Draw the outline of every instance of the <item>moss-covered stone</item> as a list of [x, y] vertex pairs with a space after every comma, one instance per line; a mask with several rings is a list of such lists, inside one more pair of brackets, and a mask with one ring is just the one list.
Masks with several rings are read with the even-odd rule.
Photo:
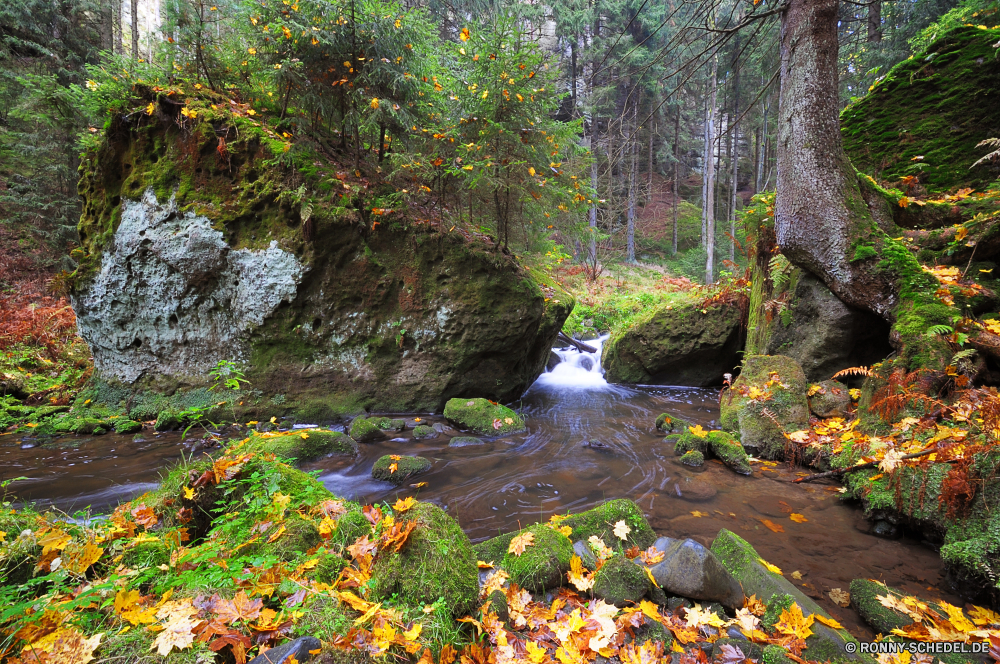
[[[595, 534], [610, 546], [620, 543], [627, 548], [635, 546], [645, 550], [656, 540], [656, 536], [638, 505], [629, 499], [614, 499], [589, 510], [569, 517], [561, 522], [561, 525], [572, 527], [571, 538], [586, 541]], [[631, 530], [624, 541], [618, 539], [614, 534], [615, 523], [623, 520]]]
[[850, 585], [850, 596], [851, 604], [876, 633], [888, 635], [894, 630], [912, 624], [913, 620], [904, 614], [884, 606], [878, 601], [878, 597], [890, 595], [900, 599], [903, 594], [877, 581], [865, 579], [854, 579]]
[[738, 432], [742, 446], [760, 457], [774, 459], [783, 457], [786, 442], [785, 433], [807, 428], [809, 413], [806, 395], [807, 383], [802, 369], [793, 359], [783, 356], [750, 355], [744, 358], [742, 373], [721, 399], [720, 423], [726, 431]]
[[697, 452], [703, 455], [707, 454], [709, 449], [707, 437], [695, 435], [690, 430], [685, 430], [674, 440], [674, 455], [683, 455], [689, 452]]
[[458, 448], [485, 445], [486, 441], [476, 437], [470, 436], [457, 436], [450, 439], [449, 443], [449, 447]]
[[357, 417], [351, 423], [349, 430], [349, 434], [351, 438], [359, 443], [369, 443], [384, 439], [386, 435], [379, 426], [379, 420], [374, 418]]
[[703, 309], [699, 297], [692, 297], [689, 301], [673, 302], [654, 307], [636, 317], [629, 327], [615, 331], [603, 346], [602, 363], [608, 381], [622, 383], [656, 383], [676, 385], [706, 386], [722, 384], [724, 373], [732, 373], [738, 362], [738, 356], [742, 343], [738, 309], [727, 306], [711, 306]]
[[141, 422], [129, 419], [119, 419], [114, 422], [114, 429], [117, 434], [134, 434], [140, 432], [143, 426]]
[[703, 453], [696, 450], [690, 450], [683, 453], [679, 459], [682, 464], [694, 467], [702, 467], [704, 464], [705, 458]]
[[768, 645], [763, 648], [761, 659], [762, 664], [793, 664], [793, 660], [786, 656], [788, 651], [777, 645]]
[[[805, 615], [813, 613], [829, 618], [829, 614], [781, 575], [765, 568], [760, 557], [750, 544], [734, 533], [723, 528], [714, 540], [711, 549], [718, 559], [740, 583], [746, 596], [755, 595], [770, 607], [774, 604], [788, 606], [793, 602], [797, 604]], [[871, 664], [875, 661], [867, 655], [859, 653], [848, 654], [843, 646], [848, 642], [858, 643], [846, 630], [836, 630], [816, 622], [812, 627], [813, 633], [806, 641], [812, 659], [825, 662], [860, 661]]]
[[482, 614], [492, 613], [505, 624], [509, 619], [509, 606], [505, 592], [502, 590], [495, 590], [488, 596], [486, 601], [481, 608]]
[[339, 517], [336, 523], [336, 528], [328, 540], [328, 544], [333, 547], [343, 549], [353, 544], [360, 538], [373, 533], [371, 524], [361, 511], [361, 506], [356, 503], [350, 502], [346, 504], [347, 512]]
[[841, 112], [841, 127], [845, 150], [856, 167], [883, 180], [898, 180], [905, 176], [915, 176], [927, 190], [940, 191], [960, 186], [980, 187], [997, 178], [996, 167], [989, 165], [969, 168], [983, 152], [975, 144], [996, 133], [996, 118], [1000, 112], [998, 101], [1000, 62], [996, 59], [993, 44], [1000, 40], [1000, 30], [979, 28], [970, 25], [958, 27], [941, 35], [923, 51], [893, 67], [871, 92]]
[[372, 478], [379, 480], [386, 481], [396, 484], [400, 484], [413, 477], [430, 469], [432, 465], [431, 461], [423, 457], [415, 456], [385, 455], [376, 461], [372, 469]]
[[662, 623], [646, 618], [643, 626], [635, 630], [634, 644], [641, 645], [650, 641], [662, 643], [664, 647], [664, 652], [670, 652], [674, 640], [673, 635]]
[[[477, 557], [481, 560], [494, 563], [508, 573], [512, 582], [523, 588], [533, 591], [539, 591], [560, 586], [570, 568], [570, 562], [574, 554], [572, 544], [566, 536], [546, 524], [536, 524], [519, 531], [505, 534], [478, 544], [474, 547]], [[509, 552], [509, 546], [514, 537], [530, 532], [533, 536], [533, 543], [519, 555]]]
[[405, 419], [382, 417], [376, 419], [376, 424], [381, 430], [389, 432], [400, 432], [406, 429]]
[[[304, 552], [316, 547], [321, 541], [317, 527], [313, 521], [292, 513], [279, 522], [275, 522], [269, 529], [259, 534], [260, 542], [251, 545], [244, 550], [248, 553], [258, 553], [265, 556], [272, 555], [282, 560], [293, 560]], [[271, 537], [277, 537], [273, 542], [269, 541]]]
[[170, 431], [180, 429], [182, 422], [182, 420], [178, 414], [172, 411], [163, 411], [158, 414], [154, 427], [154, 431]]
[[314, 570], [313, 575], [317, 581], [330, 584], [336, 580], [343, 569], [349, 564], [344, 558], [331, 551], [323, 551], [319, 558], [319, 562]]
[[593, 590], [594, 596], [619, 607], [637, 603], [645, 596], [649, 589], [650, 583], [644, 569], [623, 555], [616, 555], [607, 560], [595, 574]]
[[352, 438], [341, 432], [318, 429], [305, 429], [273, 434], [269, 433], [252, 435], [249, 444], [252, 449], [273, 454], [283, 459], [295, 459], [299, 461], [306, 461], [333, 454], [356, 455], [359, 450], [358, 445]]
[[722, 431], [711, 431], [706, 437], [712, 454], [735, 472], [744, 475], [752, 475], [752, 469], [746, 452], [740, 442], [735, 440], [729, 433]]
[[413, 430], [413, 439], [419, 440], [435, 438], [438, 434], [438, 433], [433, 427], [425, 425], [417, 425]]
[[809, 390], [812, 394], [808, 398], [811, 412], [820, 418], [843, 417], [848, 413], [851, 401], [848, 385], [832, 380], [826, 380], [810, 386]]
[[432, 604], [443, 597], [445, 605], [456, 618], [475, 611], [478, 592], [478, 567], [471, 543], [459, 525], [440, 508], [430, 503], [419, 503], [414, 507], [396, 517], [399, 523], [417, 522], [401, 552], [384, 553], [377, 557], [373, 567], [370, 585], [371, 598], [384, 600], [396, 595], [404, 603], [411, 605]]
[[450, 422], [463, 429], [485, 436], [502, 435], [521, 432], [526, 430], [524, 422], [516, 412], [506, 406], [492, 402], [483, 398], [453, 398], [448, 401], [444, 410], [444, 415]]

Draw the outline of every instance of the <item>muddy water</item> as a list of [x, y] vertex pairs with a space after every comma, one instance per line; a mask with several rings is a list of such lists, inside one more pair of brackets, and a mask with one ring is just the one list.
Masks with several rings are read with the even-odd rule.
[[[886, 540], [868, 534], [868, 527], [856, 506], [842, 504], [835, 486], [791, 484], [800, 470], [755, 463], [753, 477], [746, 478], [711, 460], [701, 471], [681, 465], [653, 429], [654, 417], [662, 411], [710, 427], [718, 416], [716, 390], [653, 387], [629, 389], [606, 385], [592, 356], [563, 351], [564, 362], [540, 378], [516, 405], [527, 421], [528, 432], [466, 447], [449, 447], [451, 437], [461, 434], [437, 416], [407, 414], [408, 429], [396, 438], [364, 446], [358, 459], [327, 458], [308, 465], [334, 493], [369, 503], [411, 495], [445, 506], [475, 542], [562, 512], [583, 510], [609, 498], [630, 497], [639, 503], [657, 534], [691, 538], [708, 545], [722, 527], [734, 531], [752, 543], [760, 554], [858, 636], [873, 636], [852, 610], [834, 605], [825, 594], [834, 587], [846, 590], [853, 577], [875, 578], [918, 595], [962, 603], [945, 590], [941, 561], [930, 547], [909, 539]], [[177, 434], [150, 435], [147, 443], [133, 443], [130, 437], [75, 438], [37, 446], [0, 437], [0, 466], [3, 478], [26, 476], [32, 479], [11, 484], [17, 498], [50, 503], [69, 512], [91, 505], [100, 510], [154, 487], [165, 467], [179, 460], [183, 446]], [[372, 464], [383, 454], [417, 454], [433, 460], [432, 470], [418, 479], [429, 484], [419, 490], [406, 485], [398, 489], [370, 478]], [[414, 441], [408, 431], [417, 424], [436, 424], [441, 431], [435, 439]], [[809, 519], [799, 524], [788, 519], [792, 511]], [[762, 520], [782, 526], [783, 532], [772, 532]]]

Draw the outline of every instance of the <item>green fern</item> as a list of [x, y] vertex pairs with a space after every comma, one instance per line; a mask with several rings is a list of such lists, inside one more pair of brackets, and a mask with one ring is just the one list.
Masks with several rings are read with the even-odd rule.
[[955, 365], [964, 360], [972, 358], [976, 353], [976, 349], [967, 349], [960, 351], [954, 355], [949, 364]]
[[951, 326], [940, 324], [929, 327], [926, 333], [926, 336], [931, 337], [939, 335], [951, 334], [955, 330]]
[[780, 290], [789, 283], [791, 275], [791, 264], [785, 256], [781, 254], [777, 254], [770, 259], [768, 267], [769, 273], [775, 288]]

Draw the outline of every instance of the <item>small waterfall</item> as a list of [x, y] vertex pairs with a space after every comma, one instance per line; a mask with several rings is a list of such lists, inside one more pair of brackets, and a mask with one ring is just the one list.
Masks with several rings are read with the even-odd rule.
[[538, 378], [537, 382], [545, 386], [581, 389], [602, 389], [611, 387], [604, 378], [604, 372], [601, 366], [601, 354], [602, 346], [609, 335], [604, 335], [597, 339], [586, 341], [588, 345], [593, 346], [597, 349], [597, 353], [589, 353], [580, 351], [573, 347], [559, 348], [554, 348], [553, 352], [560, 357], [561, 361]]

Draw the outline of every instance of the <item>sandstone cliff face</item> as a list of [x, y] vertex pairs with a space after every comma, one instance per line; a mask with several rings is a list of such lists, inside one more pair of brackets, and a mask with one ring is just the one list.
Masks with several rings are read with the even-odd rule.
[[503, 402], [518, 398], [543, 369], [550, 348], [572, 306], [572, 298], [477, 238], [418, 223], [403, 213], [380, 217], [378, 226], [367, 218], [381, 187], [358, 178], [336, 179], [337, 165], [322, 160], [320, 146], [302, 147], [298, 157], [279, 161], [268, 131], [252, 121], [205, 108], [194, 123], [179, 119], [173, 105], [158, 101], [155, 114], [135, 121], [113, 120], [102, 147], [88, 154], [82, 165], [80, 191], [85, 205], [80, 227], [84, 254], [71, 291], [81, 333], [93, 350], [98, 379], [116, 394], [174, 393], [208, 384], [208, 373], [222, 359], [242, 364], [250, 381], [244, 405], [249, 411], [297, 413], [303, 417], [330, 418], [363, 410], [437, 410], [452, 396], [480, 396]]

